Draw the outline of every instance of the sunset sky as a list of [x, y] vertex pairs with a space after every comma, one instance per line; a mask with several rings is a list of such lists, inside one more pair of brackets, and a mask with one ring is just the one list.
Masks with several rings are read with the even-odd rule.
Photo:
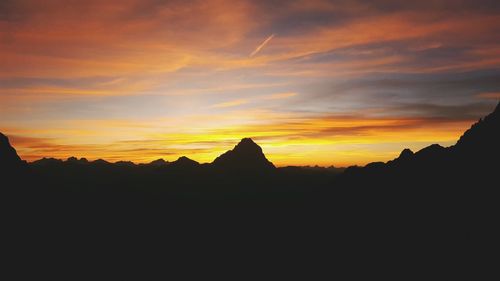
[[98, 1], [0, 0], [0, 131], [8, 136], [22, 158], [31, 161], [44, 157], [66, 158], [72, 156], [113, 161], [124, 160], [147, 162], [160, 158], [171, 161], [184, 155], [200, 162], [210, 162], [221, 153], [231, 148], [243, 137], [252, 137], [275, 165], [327, 165], [344, 166], [393, 159], [405, 148], [419, 149], [433, 143], [449, 146], [476, 120], [493, 110], [500, 97], [500, 1], [471, 1], [337, 1], [315, 0], [289, 1], [243, 1], [233, 0], [176, 1], [142, 0]]

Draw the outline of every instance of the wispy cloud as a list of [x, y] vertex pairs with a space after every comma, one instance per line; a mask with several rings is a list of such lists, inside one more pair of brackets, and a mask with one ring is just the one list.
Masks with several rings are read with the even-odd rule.
[[274, 36], [276, 35], [272, 34], [259, 45], [249, 56], [249, 57], [253, 57], [254, 56], [258, 53], [268, 44], [270, 40], [274, 38]]
[[272, 94], [263, 98], [263, 99], [268, 100], [273, 100], [284, 99], [296, 96], [298, 94], [294, 92], [283, 92], [285, 93], [280, 93]]
[[248, 102], [248, 100], [242, 99], [237, 99], [239, 100], [234, 100], [226, 102], [216, 104], [211, 107], [214, 108], [224, 108], [233, 107], [245, 104], [249, 103]]
[[479, 98], [485, 99], [500, 100], [500, 92], [486, 92], [484, 93], [480, 93], [476, 95]]
[[260, 102], [258, 101], [261, 101], [280, 100], [289, 98], [297, 95], [297, 93], [293, 92], [285, 92], [281, 93], [277, 93], [269, 95], [254, 98], [248, 99], [240, 99], [232, 100], [225, 102], [215, 104], [210, 107], [213, 108], [227, 108], [234, 107], [242, 105], [254, 103], [253, 104]]

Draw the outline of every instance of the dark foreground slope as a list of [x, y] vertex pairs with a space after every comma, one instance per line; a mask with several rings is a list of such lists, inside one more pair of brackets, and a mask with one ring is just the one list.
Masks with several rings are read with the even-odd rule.
[[350, 187], [375, 192], [385, 190], [393, 194], [410, 192], [430, 199], [437, 196], [452, 198], [456, 196], [467, 197], [466, 194], [497, 192], [495, 176], [500, 171], [498, 160], [500, 156], [500, 103], [493, 112], [476, 123], [462, 135], [455, 145], [446, 148], [436, 144], [431, 145], [415, 153], [408, 149], [403, 150], [398, 158], [386, 163], [371, 163], [364, 167], [350, 167], [342, 175], [336, 179], [336, 184], [345, 187]]
[[14, 191], [18, 188], [23, 188], [32, 184], [32, 182], [28, 180], [31, 171], [30, 170], [27, 163], [20, 158], [17, 154], [16, 150], [10, 145], [8, 138], [4, 134], [0, 133], [0, 184], [2, 191]]

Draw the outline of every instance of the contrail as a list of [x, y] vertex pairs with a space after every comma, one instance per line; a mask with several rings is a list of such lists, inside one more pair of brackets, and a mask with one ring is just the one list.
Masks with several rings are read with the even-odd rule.
[[249, 56], [249, 57], [253, 57], [255, 55], [270, 41], [275, 35], [273, 34], [270, 36], [259, 45]]

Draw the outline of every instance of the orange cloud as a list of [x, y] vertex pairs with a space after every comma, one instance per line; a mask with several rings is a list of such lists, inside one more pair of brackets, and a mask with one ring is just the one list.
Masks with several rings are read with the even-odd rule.
[[216, 104], [211, 107], [214, 108], [224, 108], [233, 107], [245, 104], [249, 103], [247, 102], [249, 101], [242, 99], [238, 99], [240, 100], [236, 100], [220, 103]]
[[485, 93], [480, 93], [476, 95], [478, 97], [484, 99], [500, 100], [500, 92], [487, 92]]

